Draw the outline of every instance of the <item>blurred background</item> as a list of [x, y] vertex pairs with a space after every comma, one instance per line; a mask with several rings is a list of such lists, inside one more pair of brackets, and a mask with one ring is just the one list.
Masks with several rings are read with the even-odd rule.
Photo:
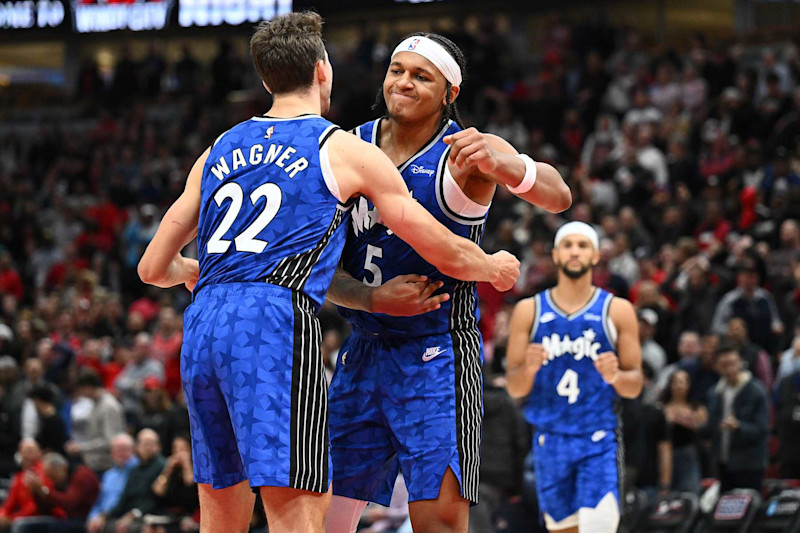
[[[270, 102], [247, 56], [253, 23], [291, 10], [316, 9], [326, 18], [325, 35], [335, 74], [331, 120], [348, 129], [377, 116], [371, 109], [395, 44], [409, 31], [434, 31], [451, 38], [466, 54], [468, 68], [458, 103], [465, 125], [502, 136], [523, 152], [557, 167], [573, 191], [573, 206], [555, 216], [527, 205], [499, 187], [482, 244], [487, 251], [509, 250], [522, 260], [522, 276], [513, 292], [500, 294], [481, 284], [482, 331], [486, 344], [482, 503], [471, 511], [471, 532], [540, 531], [528, 429], [505, 391], [502, 377], [510, 309], [516, 301], [556, 283], [550, 252], [554, 230], [567, 219], [593, 223], [601, 235], [601, 260], [594, 283], [634, 302], [640, 323], [646, 384], [642, 397], [623, 405], [626, 475], [624, 531], [698, 531], [731, 526], [740, 531], [798, 531], [800, 522], [800, 382], [800, 105], [799, 2], [776, 0], [637, 1], [315, 0], [0, 1], [0, 500], [0, 531], [197, 531], [197, 493], [192, 483], [187, 414], [180, 389], [181, 315], [191, 296], [183, 289], [157, 290], [140, 283], [135, 267], [167, 207], [180, 193], [193, 160], [225, 129], [267, 109]], [[747, 388], [746, 438], [737, 439], [723, 452], [742, 483], [719, 487], [720, 429], [713, 421], [721, 376], [713, 354], [720, 342], [734, 343], [755, 387]], [[360, 527], [365, 531], [410, 531], [401, 479], [392, 508], [368, 507]], [[326, 364], [331, 372], [347, 326], [328, 305], [322, 311]], [[252, 527], [263, 532], [265, 519], [256, 510]]]

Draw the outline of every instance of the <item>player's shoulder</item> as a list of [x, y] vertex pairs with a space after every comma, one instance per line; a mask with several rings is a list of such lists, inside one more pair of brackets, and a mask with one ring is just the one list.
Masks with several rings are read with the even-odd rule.
[[617, 296], [611, 293], [608, 293], [608, 297], [610, 301], [608, 309], [609, 317], [616, 322], [618, 320], [626, 321], [624, 320], [636, 319], [636, 311], [634, 305], [628, 299]]

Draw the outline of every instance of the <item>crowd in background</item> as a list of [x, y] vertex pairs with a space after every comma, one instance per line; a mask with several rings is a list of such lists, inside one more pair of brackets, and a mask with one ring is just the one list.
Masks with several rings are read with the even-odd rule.
[[[458, 102], [464, 123], [507, 139], [520, 151], [558, 167], [573, 192], [573, 207], [561, 215], [546, 214], [498, 187], [482, 244], [487, 251], [509, 250], [522, 260], [522, 274], [515, 290], [502, 295], [481, 284], [481, 329], [486, 343], [482, 505], [473, 509], [472, 530], [487, 531], [511, 500], [536, 505], [530, 494], [529, 431], [503, 387], [503, 365], [512, 303], [556, 283], [550, 251], [554, 231], [565, 219], [592, 223], [601, 235], [600, 262], [594, 270], [595, 284], [632, 301], [637, 307], [646, 384], [641, 399], [623, 403], [628, 483], [655, 494], [672, 489], [699, 492], [702, 478], [719, 477], [725, 487], [762, 487], [764, 478], [800, 478], [800, 101], [800, 55], [794, 43], [709, 43], [701, 34], [673, 48], [650, 44], [638, 32], [595, 19], [577, 23], [554, 18], [539, 35], [498, 16], [469, 18], [451, 27], [433, 28], [460, 45], [470, 66]], [[180, 390], [181, 313], [191, 299], [186, 289], [158, 290], [142, 285], [135, 268], [166, 207], [179, 195], [193, 161], [223, 130], [267, 108], [268, 101], [243, 51], [224, 41], [215, 57], [203, 62], [186, 47], [180, 60], [169, 64], [155, 45], [143, 59], [123, 52], [112, 73], [101, 72], [91, 60], [83, 61], [73, 102], [57, 110], [16, 109], [14, 99], [0, 97], [2, 116], [39, 116], [38, 128], [25, 134], [9, 133], [0, 139], [0, 343], [0, 474], [8, 494], [0, 510], [0, 531], [54, 522], [65, 531], [187, 531], [198, 528], [197, 492], [192, 483], [187, 411]], [[328, 42], [335, 75], [331, 120], [350, 128], [381, 113], [371, 109], [391, 50], [402, 34], [379, 35], [365, 24], [357, 46]], [[328, 304], [322, 310], [326, 364], [331, 366], [347, 327]], [[403, 503], [396, 509], [370, 511], [370, 532], [403, 528]]]

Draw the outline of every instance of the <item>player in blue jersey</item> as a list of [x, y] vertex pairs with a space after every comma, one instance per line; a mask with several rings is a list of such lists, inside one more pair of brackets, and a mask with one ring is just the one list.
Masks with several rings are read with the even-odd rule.
[[556, 234], [552, 256], [558, 270], [558, 281], [555, 287], [518, 302], [512, 314], [507, 352], [506, 376], [509, 393], [516, 398], [528, 397], [523, 408], [527, 420], [534, 426], [533, 451], [539, 504], [549, 531], [616, 532], [620, 514], [621, 481], [623, 472], [621, 430], [618, 419], [618, 398], [637, 398], [642, 388], [641, 357], [636, 314], [631, 303], [592, 285], [592, 268], [599, 260], [597, 232], [583, 222], [571, 222], [562, 226]]
[[[274, 97], [268, 114], [242, 122], [219, 136], [192, 167], [184, 192], [169, 209], [138, 267], [141, 280], [164, 288], [184, 283], [194, 291], [193, 302], [185, 312], [181, 372], [191, 425], [195, 480], [200, 484], [201, 528], [204, 532], [247, 532], [254, 499], [251, 489], [260, 490], [271, 532], [320, 532], [330, 500], [330, 465], [326, 384], [321, 351], [321, 328], [316, 316], [332, 278], [344, 243], [344, 230], [349, 218], [350, 198], [366, 195], [380, 208], [385, 223], [429, 261], [455, 278], [490, 281], [502, 291], [511, 287], [519, 274], [519, 262], [505, 251], [488, 257], [475, 243], [451, 233], [413, 200], [396, 168], [380, 150], [339, 129], [321, 117], [329, 108], [333, 72], [321, 37], [322, 19], [316, 13], [292, 13], [261, 24], [251, 38], [251, 55], [265, 87]], [[197, 235], [199, 262], [181, 257], [181, 249]]]
[[[382, 223], [384, 212], [364, 197], [354, 204], [341, 266], [328, 295], [352, 326], [352, 333], [341, 349], [329, 394], [334, 500], [327, 521], [329, 533], [351, 533], [367, 501], [388, 504], [398, 471], [402, 471], [409, 493], [411, 520], [415, 531], [467, 531], [469, 502], [477, 502], [482, 400], [482, 344], [478, 328], [476, 284], [458, 282], [403, 243]], [[377, 146], [396, 164], [415, 200], [455, 233], [480, 243], [489, 206], [497, 185], [507, 186], [521, 198], [552, 211], [562, 211], [572, 202], [570, 192], [555, 168], [519, 154], [506, 140], [460, 127], [455, 106], [465, 67], [463, 55], [451, 41], [436, 34], [414, 34], [403, 40], [394, 51], [381, 93], [388, 115], [355, 128], [356, 136]]]

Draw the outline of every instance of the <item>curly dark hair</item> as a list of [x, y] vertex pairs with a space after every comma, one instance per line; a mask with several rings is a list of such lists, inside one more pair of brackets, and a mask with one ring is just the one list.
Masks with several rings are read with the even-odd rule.
[[316, 62], [325, 59], [325, 48], [322, 36], [323, 18], [312, 10], [282, 15], [260, 23], [250, 40], [250, 53], [257, 72], [273, 94], [288, 93], [308, 88], [312, 85]]
[[[462, 73], [462, 79], [466, 81], [466, 60], [464, 54], [456, 44], [449, 39], [439, 34], [423, 32], [416, 32], [404, 36], [401, 41], [411, 37], [415, 37], [420, 36], [428, 38], [440, 45], [451, 55], [458, 65]], [[446, 83], [446, 104], [443, 110], [442, 119], [442, 124], [449, 120], [453, 120], [462, 128], [464, 127], [461, 121], [461, 118], [456, 103], [450, 101], [450, 92], [451, 84], [448, 80]], [[373, 110], [386, 110], [386, 103], [383, 94], [383, 87], [379, 88], [376, 100], [372, 107]]]

